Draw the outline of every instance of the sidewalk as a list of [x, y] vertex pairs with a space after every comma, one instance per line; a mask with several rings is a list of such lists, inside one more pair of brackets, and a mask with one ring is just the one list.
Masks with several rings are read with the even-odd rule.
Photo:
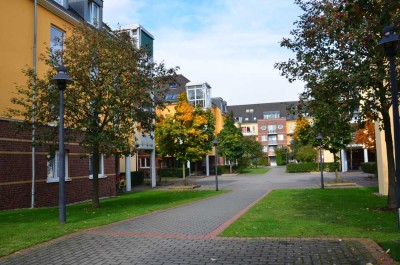
[[[220, 188], [232, 190], [231, 192], [186, 205], [101, 227], [58, 239], [1, 259], [0, 264], [364, 264], [380, 264], [379, 247], [373, 242], [369, 240], [347, 239], [309, 239], [287, 238], [219, 238], [218, 234], [269, 192], [272, 188], [281, 187], [295, 188], [318, 187], [318, 175], [301, 175], [291, 176], [289, 180], [282, 177], [283, 173], [282, 168], [275, 168], [265, 175], [241, 176], [220, 176]], [[195, 179], [205, 188], [212, 188], [216, 182], [213, 177]], [[389, 260], [385, 259], [386, 264], [391, 264]]]

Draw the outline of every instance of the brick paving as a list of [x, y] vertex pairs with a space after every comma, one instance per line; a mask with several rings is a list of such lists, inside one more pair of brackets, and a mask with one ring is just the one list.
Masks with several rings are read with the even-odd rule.
[[[120, 222], [99, 228], [88, 230], [43, 244], [0, 259], [0, 264], [159, 264], [345, 264], [393, 264], [374, 242], [368, 240], [348, 239], [251, 238], [221, 238], [216, 235], [220, 232], [266, 194], [273, 188], [293, 188], [318, 187], [318, 175], [292, 175], [290, 179], [284, 178], [283, 169], [277, 168], [264, 175], [258, 176], [245, 176], [221, 177], [220, 188], [233, 190], [231, 192], [197, 202], [133, 219]], [[203, 178], [194, 180], [201, 184], [203, 188], [212, 188], [214, 183], [212, 178]]]

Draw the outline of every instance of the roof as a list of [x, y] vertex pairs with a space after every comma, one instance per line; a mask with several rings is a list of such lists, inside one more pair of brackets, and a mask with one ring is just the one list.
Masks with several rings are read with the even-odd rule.
[[299, 106], [299, 101], [289, 101], [287, 102], [263, 103], [256, 104], [236, 105], [229, 105], [228, 107], [229, 111], [232, 111], [235, 118], [242, 117], [242, 123], [253, 123], [260, 119], [264, 119], [264, 113], [267, 112], [279, 111], [280, 115], [280, 118], [285, 118], [288, 120], [295, 120], [298, 114], [297, 109], [298, 104]]
[[211, 88], [211, 86], [205, 81], [197, 81], [195, 82], [191, 82], [187, 83], [187, 86], [203, 86], [205, 83], [207, 87]]
[[139, 29], [146, 33], [150, 37], [154, 40], [154, 36], [149, 32], [142, 26], [140, 24], [136, 23], [137, 24], [132, 24], [123, 26], [122, 25], [121, 30], [130, 30], [137, 29], [135, 30]]
[[177, 96], [183, 92], [186, 92], [186, 84], [190, 82], [191, 81], [184, 76], [180, 74], [177, 74], [175, 78], [175, 83], [169, 84], [169, 86], [167, 89], [167, 91], [165, 101], [169, 103], [173, 103], [177, 102]]

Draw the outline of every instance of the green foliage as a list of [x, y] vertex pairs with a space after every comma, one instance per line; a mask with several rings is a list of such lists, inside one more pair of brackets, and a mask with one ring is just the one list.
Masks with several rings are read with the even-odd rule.
[[[290, 173], [310, 172], [316, 172], [320, 171], [320, 163], [310, 162], [309, 163], [289, 164], [287, 166], [287, 172]], [[334, 172], [335, 170], [339, 168], [339, 164], [337, 163], [332, 162], [330, 163], [323, 163], [323, 170], [329, 172]]]
[[131, 172], [132, 183], [131, 181], [132, 186], [138, 186], [143, 184], [144, 182], [144, 172], [142, 171], [135, 171]]
[[362, 171], [366, 173], [370, 173], [376, 175], [377, 175], [377, 163], [375, 162], [364, 162], [366, 163], [361, 163], [361, 167]]
[[296, 159], [300, 162], [315, 162], [318, 154], [318, 152], [313, 146], [309, 145], [304, 145], [306, 146], [303, 146], [297, 150]]
[[[48, 134], [49, 128], [58, 128], [50, 125], [58, 125], [58, 88], [50, 83], [51, 78], [57, 73], [54, 63], [62, 60], [64, 65], [68, 68], [68, 74], [74, 82], [66, 88], [64, 101], [65, 115], [65, 127], [76, 133], [68, 136], [80, 136], [75, 139], [84, 150], [84, 155], [93, 154], [94, 161], [93, 184], [93, 207], [99, 207], [98, 183], [98, 158], [100, 153], [110, 155], [119, 153], [126, 154], [133, 153], [132, 136], [138, 131], [145, 133], [151, 132], [153, 128], [153, 121], [156, 117], [152, 96], [163, 98], [166, 92], [161, 87], [172, 82], [176, 69], [166, 69], [163, 64], [157, 64], [150, 61], [145, 51], [137, 49], [135, 42], [125, 34], [119, 35], [104, 29], [94, 30], [91, 26], [84, 23], [77, 24], [66, 37], [64, 43], [59, 43], [64, 46], [64, 51], [53, 56], [50, 49], [41, 58], [48, 68], [43, 76], [35, 76], [31, 69], [25, 71], [27, 78], [27, 85], [17, 88], [17, 96], [11, 100], [16, 106], [8, 111], [8, 117], [23, 117], [27, 129], [31, 130], [31, 121], [34, 112], [37, 126], [37, 141], [56, 143], [57, 134], [53, 132]], [[36, 99], [33, 109], [32, 98]]]
[[[182, 176], [183, 171], [182, 168], [163, 168], [159, 169], [159, 176], [163, 178], [174, 177], [183, 178], [183, 174]], [[185, 176], [188, 176], [189, 174], [189, 169], [187, 168], [185, 168]]]
[[361, 236], [375, 241], [396, 260], [400, 260], [400, 249], [398, 245], [399, 232], [396, 220], [396, 212], [381, 211], [386, 201], [386, 196], [376, 196], [377, 188], [352, 188], [350, 189], [332, 189], [274, 190], [225, 230], [221, 235], [225, 237], [266, 237], [285, 238], [289, 237], [302, 238], [357, 238]]
[[278, 166], [286, 165], [288, 151], [287, 147], [279, 147], [275, 150], [276, 158], [276, 162]]
[[[355, 110], [359, 111], [358, 116], [363, 121], [370, 119], [379, 122], [380, 127], [384, 130], [386, 141], [386, 154], [388, 161], [389, 190], [388, 207], [396, 208], [395, 173], [391, 121], [389, 111], [391, 107], [391, 95], [388, 71], [389, 65], [387, 57], [377, 49], [378, 42], [381, 38], [383, 28], [393, 23], [396, 29], [400, 27], [400, 1], [354, 0], [350, 1], [324, 0], [296, 0], [295, 2], [304, 12], [294, 24], [296, 28], [291, 31], [292, 38], [284, 38], [281, 42], [281, 46], [287, 48], [295, 53], [295, 59], [290, 59], [286, 62], [276, 63], [275, 67], [291, 82], [295, 80], [301, 80], [306, 83], [302, 99], [309, 102], [311, 115], [315, 117], [316, 127], [324, 138], [324, 148], [328, 149], [334, 154], [348, 142], [350, 129], [345, 125]], [[399, 68], [399, 60], [395, 68]]]
[[243, 144], [243, 157], [246, 157], [252, 160], [250, 162], [256, 165], [263, 165], [262, 161], [260, 162], [264, 156], [262, 144], [258, 141], [257, 141], [255, 137], [248, 136], [244, 136], [242, 144]]
[[233, 113], [232, 112], [225, 117], [223, 129], [219, 133], [217, 137], [219, 142], [218, 150], [219, 150], [221, 156], [225, 157], [226, 160], [234, 161], [242, 157], [244, 152], [243, 147], [243, 136], [240, 128], [235, 126], [235, 121], [233, 117]]

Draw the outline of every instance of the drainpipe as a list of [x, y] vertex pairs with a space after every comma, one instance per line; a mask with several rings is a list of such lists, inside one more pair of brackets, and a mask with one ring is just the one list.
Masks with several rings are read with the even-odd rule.
[[34, 0], [34, 25], [33, 32], [34, 30], [33, 45], [33, 71], [34, 75], [33, 86], [33, 95], [32, 102], [33, 100], [32, 107], [33, 110], [32, 115], [32, 178], [31, 199], [31, 208], [35, 208], [35, 188], [36, 170], [35, 147], [35, 134], [36, 124], [35, 126], [36, 120], [36, 68], [37, 54], [36, 56], [37, 48], [37, 0]]

